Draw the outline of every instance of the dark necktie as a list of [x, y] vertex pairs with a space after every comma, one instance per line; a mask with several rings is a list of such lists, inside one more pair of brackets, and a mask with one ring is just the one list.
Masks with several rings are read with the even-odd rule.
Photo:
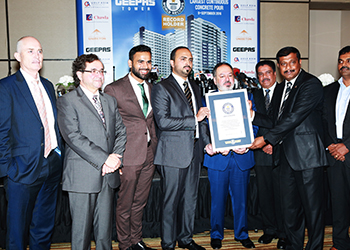
[[289, 95], [290, 92], [292, 87], [292, 83], [290, 81], [289, 83], [288, 81], [287, 86], [284, 97], [283, 102], [279, 111], [278, 116], [278, 118], [279, 120], [284, 110], [286, 101], [288, 99]]
[[183, 83], [184, 87], [184, 92], [190, 106], [192, 111], [194, 112], [192, 100], [192, 95], [188, 85], [188, 82], [186, 81]]
[[269, 96], [270, 89], [266, 89], [265, 92], [266, 92], [265, 99], [265, 104], [266, 110], [267, 112], [270, 104], [270, 94]]
[[102, 121], [105, 128], [106, 128], [105, 118], [101, 103], [97, 95], [94, 95], [93, 98], [95, 109], [97, 110], [100, 117]]
[[143, 83], [137, 85], [140, 87], [141, 91], [142, 98], [143, 102], [143, 108], [142, 110], [145, 117], [147, 117], [149, 103], [146, 95], [145, 92]]

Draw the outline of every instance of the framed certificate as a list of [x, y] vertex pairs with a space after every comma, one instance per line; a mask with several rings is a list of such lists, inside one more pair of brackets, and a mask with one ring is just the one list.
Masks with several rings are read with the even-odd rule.
[[248, 102], [248, 95], [246, 89], [239, 89], [241, 90], [236, 90], [220, 92], [206, 93], [206, 104], [210, 111], [209, 124], [211, 140], [214, 151], [227, 150], [238, 148], [249, 147], [254, 140], [254, 136], [253, 131], [250, 114], [250, 110]]

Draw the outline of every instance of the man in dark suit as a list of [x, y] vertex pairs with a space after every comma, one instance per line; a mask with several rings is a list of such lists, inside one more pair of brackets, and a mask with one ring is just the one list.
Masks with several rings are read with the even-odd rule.
[[290, 244], [286, 249], [303, 249], [305, 229], [305, 224], [308, 230], [308, 242], [305, 249], [322, 249], [324, 232], [323, 205], [323, 168], [327, 163], [323, 142], [322, 110], [323, 106], [323, 88], [321, 82], [314, 76], [301, 69], [300, 51], [293, 47], [285, 47], [280, 50], [276, 56], [280, 72], [284, 79], [285, 87], [280, 105], [274, 108], [277, 115], [277, 124], [273, 127], [273, 121], [265, 115], [256, 112], [253, 123], [259, 126], [271, 128], [265, 135], [256, 138], [250, 149], [260, 148], [268, 144], [280, 146], [279, 161], [282, 204], [286, 234]]
[[172, 73], [168, 78], [157, 84], [153, 87], [151, 101], [155, 119], [159, 129], [159, 138], [154, 161], [154, 165], [160, 165], [160, 169], [162, 180], [163, 200], [161, 204], [162, 213], [161, 232], [161, 244], [163, 249], [174, 249], [177, 241], [180, 248], [187, 248], [191, 250], [203, 250], [204, 248], [196, 244], [192, 238], [194, 226], [194, 218], [197, 199], [198, 187], [200, 171], [204, 148], [209, 142], [209, 138], [207, 134], [207, 124], [204, 119], [209, 113], [208, 108], [201, 107], [201, 101], [198, 87], [187, 78], [192, 69], [193, 61], [192, 55], [188, 48], [184, 47], [177, 47], [171, 52], [170, 61], [172, 69]]
[[112, 250], [112, 225], [114, 189], [118, 187], [120, 183], [118, 168], [120, 168], [126, 141], [126, 130], [118, 110], [115, 98], [99, 92], [104, 82], [104, 66], [98, 57], [93, 54], [79, 56], [73, 63], [73, 75], [77, 88], [69, 93], [59, 98], [57, 102], [59, 127], [66, 144], [63, 174], [63, 190], [68, 191], [72, 224], [72, 250], [90, 249], [91, 239], [91, 229], [93, 228], [97, 250]]
[[152, 66], [151, 61], [151, 49], [145, 45], [139, 45], [132, 48], [129, 52], [129, 59], [128, 64], [131, 72], [124, 77], [104, 87], [106, 93], [116, 98], [119, 111], [122, 117], [127, 133], [127, 140], [123, 163], [123, 175], [120, 176], [121, 184], [118, 194], [116, 213], [116, 227], [120, 250], [130, 249], [137, 250], [152, 250], [142, 240], [142, 222], [143, 210], [146, 205], [155, 169], [153, 162], [157, 141], [155, 126], [152, 108], [148, 100], [150, 100], [151, 85], [148, 81], [149, 74]]
[[[277, 249], [285, 249], [286, 245], [282, 213], [280, 201], [279, 172], [280, 168], [276, 168], [273, 159], [273, 150], [272, 145], [268, 144], [261, 149], [254, 150], [255, 164], [255, 170], [258, 189], [259, 206], [261, 210], [264, 234], [259, 238], [258, 242], [264, 244], [268, 244], [275, 238], [279, 238], [277, 245]], [[278, 84], [276, 81], [276, 67], [274, 61], [260, 61], [256, 66], [256, 72], [259, 82], [262, 87], [261, 89], [254, 89], [253, 93], [255, 104], [257, 111], [263, 114], [268, 115], [273, 119], [273, 115], [272, 111], [274, 103], [278, 105], [281, 103], [281, 98], [285, 84]], [[260, 127], [257, 136], [264, 136], [269, 130], [265, 128]]]
[[[235, 240], [240, 242], [246, 248], [255, 248], [254, 244], [249, 237], [248, 233], [247, 216], [247, 200], [248, 186], [250, 178], [250, 169], [255, 165], [254, 157], [254, 153], [246, 148], [237, 148], [231, 151], [213, 154], [205, 154], [203, 165], [208, 168], [208, 177], [210, 182], [211, 202], [211, 230], [210, 234], [211, 238], [211, 245], [213, 249], [220, 249], [222, 246], [222, 241], [224, 237], [224, 219], [228, 194], [230, 194], [232, 204], [234, 220], [234, 226]], [[234, 78], [233, 69], [231, 65], [227, 63], [219, 63], [213, 68], [214, 83], [218, 89], [217, 91], [228, 91], [233, 89], [234, 85]], [[248, 97], [253, 103], [253, 110], [255, 107], [253, 97], [251, 93], [248, 93]], [[253, 126], [255, 136], [259, 127]]]
[[61, 179], [62, 169], [61, 151], [62, 147], [61, 140], [56, 120], [57, 114], [55, 93], [52, 83], [39, 76], [39, 71], [42, 67], [43, 57], [43, 52], [40, 42], [33, 37], [22, 37], [17, 44], [17, 52], [13, 55], [20, 64], [20, 70], [15, 74], [0, 80], [0, 177], [5, 177], [4, 185], [8, 202], [7, 215], [7, 230], [6, 249], [26, 249], [29, 240], [30, 249], [50, 249], [52, 233], [54, 225], [58, 185]]
[[339, 51], [338, 62], [338, 68], [341, 78], [337, 81], [325, 87], [324, 92], [325, 97], [324, 104], [325, 145], [327, 145], [328, 152], [327, 155], [329, 163], [329, 168], [327, 169], [332, 205], [333, 227], [333, 246], [330, 250], [340, 250], [350, 249], [349, 229], [350, 221], [350, 157], [349, 153], [350, 145], [350, 110], [348, 106], [350, 89], [350, 46], [346, 46]]

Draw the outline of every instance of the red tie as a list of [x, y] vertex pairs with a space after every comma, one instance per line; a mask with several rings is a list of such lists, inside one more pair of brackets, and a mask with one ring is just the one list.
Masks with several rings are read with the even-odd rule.
[[42, 123], [44, 127], [45, 137], [45, 146], [44, 157], [47, 158], [47, 157], [51, 151], [51, 140], [48, 122], [46, 109], [43, 97], [42, 92], [39, 86], [39, 81], [35, 79], [32, 83], [34, 87], [33, 90], [34, 90], [33, 95], [34, 100], [40, 116]]

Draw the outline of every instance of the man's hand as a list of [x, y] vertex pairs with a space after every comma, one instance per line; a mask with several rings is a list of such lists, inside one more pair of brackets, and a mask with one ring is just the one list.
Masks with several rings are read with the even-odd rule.
[[110, 154], [107, 159], [102, 168], [102, 176], [104, 176], [106, 174], [115, 172], [121, 165], [121, 160], [119, 159], [123, 157], [122, 156], [118, 154]]
[[264, 136], [262, 136], [255, 138], [255, 139], [253, 143], [250, 147], [247, 148], [251, 149], [256, 149], [261, 148], [266, 145], [265, 141], [263, 137]]
[[228, 155], [229, 151], [230, 150], [214, 151], [212, 145], [213, 144], [207, 144], [205, 148], [206, 153], [211, 156], [216, 154], [219, 153], [220, 153], [225, 156]]
[[209, 117], [210, 116], [210, 112], [208, 108], [206, 107], [201, 107], [198, 112], [196, 116], [199, 123], [201, 121], [206, 117]]
[[263, 152], [265, 152], [267, 154], [272, 155], [273, 151], [273, 146], [270, 144], [267, 145], [262, 148]]
[[337, 143], [339, 144], [332, 144], [327, 147], [329, 151], [329, 152], [334, 158], [335, 159], [344, 162], [345, 160], [345, 156], [349, 151], [346, 146], [342, 143]]
[[238, 154], [243, 154], [247, 152], [247, 148], [237, 148], [232, 150], [234, 151], [234, 152]]

